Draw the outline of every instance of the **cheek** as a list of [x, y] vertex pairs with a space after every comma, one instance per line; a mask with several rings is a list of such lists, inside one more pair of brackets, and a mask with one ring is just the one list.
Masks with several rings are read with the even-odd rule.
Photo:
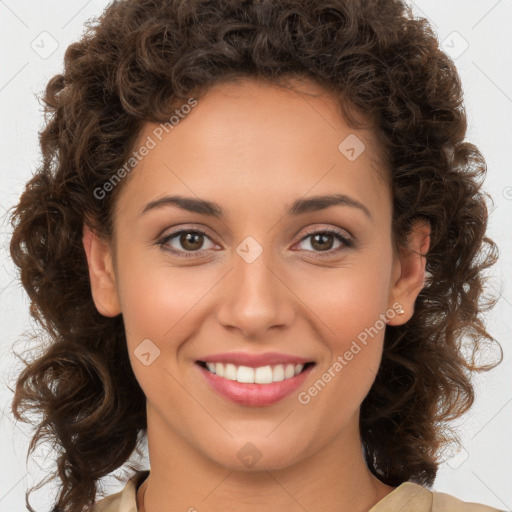
[[318, 273], [315, 287], [309, 287], [308, 304], [311, 311], [317, 312], [318, 318], [321, 322], [323, 337], [329, 351], [329, 359], [322, 364], [320, 379], [324, 382], [332, 382], [332, 391], [343, 396], [350, 408], [357, 407], [369, 390], [377, 373], [381, 360], [386, 323], [386, 317], [393, 313], [387, 310], [391, 278], [391, 253], [382, 252], [374, 256], [360, 260], [350, 268], [339, 269], [330, 275]]
[[[119, 275], [118, 289], [129, 350], [135, 368], [139, 364], [135, 358], [139, 351], [139, 347], [144, 341], [151, 348], [151, 344], [144, 340], [150, 340], [156, 347], [155, 352], [161, 351], [162, 358], [155, 361], [160, 364], [172, 364], [177, 357], [183, 339], [194, 339], [194, 332], [200, 328], [201, 322], [198, 318], [198, 314], [202, 314], [209, 291], [214, 290], [219, 277], [217, 273], [199, 266], [191, 267], [174, 268], [163, 263], [164, 259], [158, 255], [149, 257], [136, 251], [127, 251], [118, 263]], [[187, 349], [191, 347], [191, 342], [187, 341]]]
[[191, 308], [193, 304], [194, 293], [184, 292], [188, 287], [178, 281], [180, 279], [163, 279], [153, 280], [146, 274], [130, 279], [131, 283], [123, 282], [122, 300], [121, 304], [125, 326], [131, 335], [136, 333], [140, 336], [162, 339], [174, 329], [179, 328], [175, 325], [184, 317]]
[[308, 304], [313, 312], [317, 312], [319, 317], [338, 340], [339, 348], [343, 349], [348, 341], [357, 337], [362, 332], [376, 324], [382, 330], [382, 323], [379, 319], [381, 315], [385, 314], [388, 307], [391, 277], [391, 255], [383, 252], [378, 255], [362, 258], [353, 265], [338, 269], [331, 273], [321, 272], [317, 273], [314, 280], [309, 281], [303, 291], [303, 296], [308, 298]]
[[[132, 334], [136, 333], [140, 336], [160, 338], [173, 327], [176, 318], [184, 315], [187, 309], [189, 292], [184, 296], [183, 292], [187, 290], [187, 276], [185, 272], [180, 272], [165, 265], [165, 261], [156, 249], [144, 247], [131, 247], [128, 241], [120, 241], [119, 245], [118, 270], [118, 290], [125, 326]], [[189, 287], [192, 292], [196, 287]]]
[[356, 413], [373, 385], [381, 362], [386, 324], [380, 315], [386, 315], [386, 297], [372, 286], [377, 283], [370, 280], [365, 286], [360, 278], [346, 281], [347, 286], [340, 290], [330, 290], [331, 301], [324, 299], [323, 305], [318, 303], [322, 323], [323, 341], [326, 346], [328, 355], [322, 362], [309, 388], [305, 388], [298, 397], [299, 403], [307, 405], [315, 416], [321, 418], [328, 414], [329, 418], [329, 426], [324, 433], [327, 438], [332, 435]]
[[166, 400], [170, 403], [182, 396], [180, 388], [170, 375], [174, 374], [180, 347], [181, 340], [189, 337], [196, 327], [193, 312], [204, 293], [183, 276], [169, 271], [166, 275], [147, 268], [139, 268], [134, 264], [130, 267], [130, 275], [125, 274], [121, 284], [121, 304], [130, 360], [136, 378], [147, 397], [152, 401]]

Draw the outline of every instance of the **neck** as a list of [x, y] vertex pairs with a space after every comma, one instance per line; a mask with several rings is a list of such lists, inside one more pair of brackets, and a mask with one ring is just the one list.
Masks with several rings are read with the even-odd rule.
[[139, 488], [136, 494], [136, 496], [137, 512], [145, 512], [145, 501], [144, 496], [148, 481], [147, 477]]
[[[263, 464], [257, 464], [249, 470], [242, 471], [220, 466], [194, 449], [181, 438], [167, 431], [157, 429], [155, 423], [148, 424], [148, 444], [152, 471], [140, 489], [139, 512], [147, 512], [181, 510], [200, 510], [206, 508], [212, 512], [260, 512], [263, 506], [267, 512], [280, 512], [284, 509], [290, 512], [303, 512], [307, 510], [322, 510], [326, 512], [366, 512], [394, 489], [378, 480], [369, 470], [363, 458], [357, 422], [355, 422], [321, 449], [293, 464], [282, 468], [264, 468]], [[355, 431], [358, 443], [354, 443]]]

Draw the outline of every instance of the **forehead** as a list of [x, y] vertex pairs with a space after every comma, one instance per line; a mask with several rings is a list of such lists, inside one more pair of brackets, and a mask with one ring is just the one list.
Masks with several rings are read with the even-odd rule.
[[134, 148], [139, 148], [151, 141], [152, 149], [137, 163], [130, 176], [130, 184], [124, 194], [128, 200], [153, 200], [159, 195], [177, 191], [187, 195], [217, 197], [222, 201], [229, 190], [229, 199], [234, 203], [239, 190], [243, 205], [249, 201], [248, 192], [266, 194], [269, 199], [283, 199], [283, 193], [294, 197], [321, 194], [336, 188], [341, 192], [350, 191], [361, 198], [368, 197], [372, 202], [387, 186], [387, 173], [380, 157], [382, 153], [371, 131], [353, 129], [344, 121], [334, 97], [316, 83], [306, 80], [293, 89], [282, 88], [264, 81], [246, 79], [235, 83], [228, 82], [215, 85], [199, 98], [194, 108], [178, 108], [172, 124], [145, 123]]
[[[264, 148], [251, 147], [250, 141], [254, 140], [260, 142], [265, 141], [267, 147], [279, 146], [282, 152], [286, 149], [286, 143], [292, 143], [294, 152], [306, 151], [316, 144], [318, 148], [322, 139], [336, 151], [343, 150], [338, 146], [349, 135], [355, 135], [364, 140], [367, 158], [373, 161], [376, 167], [385, 167], [382, 148], [378, 145], [373, 129], [357, 130], [348, 125], [341, 111], [340, 100], [317, 83], [307, 78], [288, 80], [289, 87], [281, 87], [266, 80], [245, 77], [236, 81], [221, 82], [211, 87], [199, 100], [199, 105], [185, 116], [174, 117], [175, 123], [193, 125], [186, 128], [170, 127], [171, 131], [179, 131], [188, 138], [194, 136], [197, 148], [213, 140], [219, 149], [236, 142], [247, 143], [243, 146], [246, 153], [259, 151], [264, 156]], [[157, 125], [149, 123], [145, 126], [142, 137], [154, 130]], [[304, 146], [296, 143], [305, 140], [310, 142]], [[365, 121], [363, 116], [356, 113], [358, 119]]]

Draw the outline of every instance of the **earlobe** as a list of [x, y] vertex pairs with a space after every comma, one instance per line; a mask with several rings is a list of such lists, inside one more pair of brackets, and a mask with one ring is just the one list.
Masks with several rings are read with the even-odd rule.
[[117, 287], [112, 262], [112, 256], [110, 247], [107, 241], [98, 236], [86, 223], [83, 227], [83, 236], [82, 240], [88, 264], [90, 282], [92, 296], [98, 312], [104, 316], [112, 317], [120, 314], [121, 310], [118, 298]]
[[418, 220], [413, 223], [408, 239], [407, 247], [399, 247], [399, 262], [400, 274], [395, 280], [393, 284], [390, 296], [390, 303], [399, 305], [403, 311], [400, 315], [396, 315], [388, 320], [388, 325], [400, 325], [406, 323], [412, 316], [414, 312], [414, 304], [418, 295], [423, 288], [425, 283], [426, 267], [426, 258], [430, 245], [430, 235], [431, 231], [430, 224], [424, 220]]

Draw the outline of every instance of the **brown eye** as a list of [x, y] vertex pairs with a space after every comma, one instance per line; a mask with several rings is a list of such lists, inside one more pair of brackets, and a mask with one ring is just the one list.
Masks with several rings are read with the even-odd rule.
[[[306, 249], [310, 252], [322, 253], [326, 253], [326, 255], [331, 255], [334, 253], [338, 253], [353, 246], [353, 242], [344, 234], [336, 230], [330, 229], [325, 229], [321, 230], [318, 230], [308, 233], [308, 235], [301, 239], [300, 244], [310, 239], [309, 244], [312, 250]], [[339, 242], [338, 246], [334, 247], [335, 242]]]
[[[195, 229], [193, 230], [182, 230], [171, 233], [157, 242], [163, 248], [179, 256], [189, 257], [190, 256], [202, 256], [204, 252], [208, 247], [204, 249], [204, 244], [206, 239], [211, 241], [207, 234], [200, 230]], [[214, 245], [212, 241], [212, 247]]]
[[332, 248], [334, 240], [334, 236], [330, 234], [326, 233], [316, 234], [311, 236], [311, 246], [317, 250], [322, 251], [328, 250]]
[[181, 245], [185, 250], [196, 251], [201, 247], [204, 242], [204, 236], [202, 233], [192, 232], [184, 233], [179, 235], [179, 241]]

